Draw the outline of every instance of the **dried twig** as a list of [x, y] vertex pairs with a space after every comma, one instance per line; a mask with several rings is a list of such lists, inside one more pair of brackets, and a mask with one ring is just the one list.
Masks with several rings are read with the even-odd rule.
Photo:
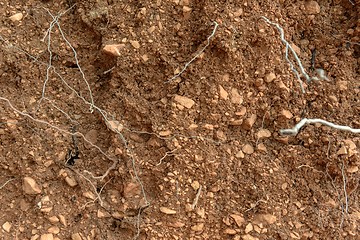
[[0, 186], [0, 189], [4, 188], [8, 183], [16, 179], [14, 178], [7, 180], [4, 184]]
[[310, 119], [304, 118], [297, 124], [292, 128], [290, 129], [281, 129], [280, 132], [281, 135], [288, 135], [293, 136], [297, 135], [301, 128], [306, 124], [312, 124], [319, 123], [336, 129], [345, 131], [349, 131], [353, 133], [360, 133], [360, 129], [355, 129], [348, 126], [339, 125], [329, 122], [325, 120], [319, 119]]
[[199, 51], [198, 52], [191, 60], [187, 62], [182, 70], [164, 83], [168, 83], [172, 81], [181, 75], [194, 60], [199, 57], [210, 44], [210, 41], [213, 36], [214, 36], [219, 25], [215, 20], [213, 23], [214, 24], [214, 28], [211, 34], [211, 35], [208, 36], [207, 40], [207, 44]]

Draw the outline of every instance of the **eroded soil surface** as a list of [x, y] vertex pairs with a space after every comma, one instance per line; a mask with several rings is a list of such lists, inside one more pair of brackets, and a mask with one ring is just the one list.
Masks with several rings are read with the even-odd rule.
[[[360, 134], [337, 130], [320, 124], [310, 124], [303, 127], [296, 136], [281, 136], [278, 131], [294, 127], [302, 118], [317, 118], [360, 129], [360, 0], [283, 1], [154, 0], [24, 1], [0, 1], [0, 85], [0, 239], [84, 239], [358, 239], [360, 228], [359, 168], [360, 162]], [[289, 59], [300, 74], [305, 94], [285, 57], [285, 46], [281, 39], [277, 26], [267, 23], [263, 17], [284, 29], [284, 38], [298, 55], [305, 73], [301, 73], [293, 55], [289, 51]], [[313, 81], [307, 82], [306, 72]]]

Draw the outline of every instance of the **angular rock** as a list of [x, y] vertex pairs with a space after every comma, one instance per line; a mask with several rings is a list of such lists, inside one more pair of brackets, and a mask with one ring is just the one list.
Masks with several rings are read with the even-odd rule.
[[9, 17], [10, 20], [14, 22], [16, 22], [22, 20], [23, 16], [23, 14], [21, 13], [17, 13]]
[[236, 214], [231, 214], [230, 217], [232, 217], [237, 225], [239, 227], [240, 227], [245, 223], [245, 219], [241, 216]]
[[165, 207], [160, 207], [160, 211], [163, 213], [170, 215], [176, 214], [176, 211], [172, 209]]
[[232, 88], [231, 91], [231, 102], [234, 104], [239, 104], [239, 105], [243, 103], [243, 97], [241, 96], [236, 88]]
[[26, 194], [39, 194], [41, 193], [41, 189], [40, 187], [33, 178], [29, 177], [25, 177], [23, 180], [23, 189]]
[[52, 233], [48, 233], [50, 234], [43, 234], [40, 236], [40, 240], [53, 240], [54, 238]]
[[315, 1], [305, 1], [305, 8], [306, 14], [310, 14], [312, 15], [320, 13], [320, 8], [319, 4]]
[[181, 105], [189, 109], [196, 103], [191, 99], [187, 97], [178, 95], [175, 95], [174, 100], [175, 101]]
[[254, 148], [249, 144], [245, 144], [242, 149], [243, 152], [250, 155], [250, 154], [254, 153]]
[[105, 45], [103, 49], [104, 52], [110, 55], [116, 56], [117, 57], [123, 55], [120, 52], [121, 49], [124, 48], [125, 44], [108, 44], [110, 45]]
[[191, 230], [196, 231], [202, 231], [204, 227], [204, 223], [200, 223], [191, 227]]
[[243, 129], [247, 130], [251, 130], [252, 126], [253, 126], [257, 118], [257, 115], [256, 114], [252, 114], [250, 117], [243, 121], [242, 126]]
[[8, 222], [5, 222], [2, 226], [2, 227], [5, 231], [9, 233], [12, 226], [12, 224]]
[[228, 99], [228, 94], [226, 90], [220, 85], [219, 86], [219, 94], [221, 99], [226, 100]]
[[139, 49], [140, 47], [140, 43], [137, 41], [131, 41], [130, 39], [130, 43], [135, 49]]
[[265, 129], [260, 129], [257, 133], [257, 138], [260, 139], [265, 138], [269, 138], [271, 136], [271, 132], [269, 130]]

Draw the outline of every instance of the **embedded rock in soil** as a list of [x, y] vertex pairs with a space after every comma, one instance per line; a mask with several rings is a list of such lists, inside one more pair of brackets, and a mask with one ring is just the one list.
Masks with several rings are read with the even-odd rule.
[[29, 177], [25, 177], [23, 180], [23, 189], [26, 194], [39, 194], [41, 193], [41, 189], [40, 187], [33, 178]]

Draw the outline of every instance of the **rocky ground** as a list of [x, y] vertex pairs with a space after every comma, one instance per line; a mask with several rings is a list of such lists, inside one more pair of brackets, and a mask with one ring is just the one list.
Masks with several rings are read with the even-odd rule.
[[[292, 128], [303, 118], [317, 118], [356, 129], [360, 129], [360, 0], [315, 1], [291, 1], [153, 0], [100, 0], [94, 1], [61, 0], [25, 1], [0, 1], [0, 85], [0, 239], [66, 239], [281, 239], [358, 239], [360, 215], [359, 187], [360, 141], [359, 134], [338, 130], [318, 123], [305, 125], [295, 136], [280, 135], [280, 130]], [[287, 58], [299, 74], [298, 78], [285, 57], [286, 47], [284, 41], [288, 42], [303, 65], [302, 73], [291, 50]], [[282, 40], [280, 34], [280, 27], [285, 32]]]

